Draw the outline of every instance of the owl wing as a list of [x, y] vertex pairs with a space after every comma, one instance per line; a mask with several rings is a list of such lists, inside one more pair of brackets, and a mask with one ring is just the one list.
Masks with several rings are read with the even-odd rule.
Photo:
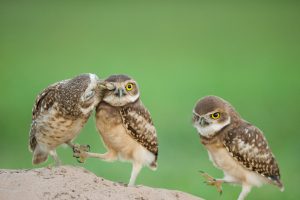
[[30, 131], [29, 142], [29, 146], [30, 150], [34, 150], [37, 144], [36, 137], [35, 139], [36, 129], [36, 124], [35, 120], [39, 117], [42, 112], [48, 110], [52, 107], [55, 101], [55, 95], [57, 87], [62, 83], [64, 82], [62, 81], [63, 82], [58, 82], [53, 84], [49, 86], [45, 89], [37, 96], [34, 106], [32, 110], [32, 122]]
[[282, 187], [282, 183], [280, 181], [280, 175], [279, 168], [274, 156], [269, 148], [267, 141], [263, 134], [259, 129], [248, 123], [245, 124], [235, 129], [229, 130], [224, 139], [224, 144], [226, 148], [234, 159], [238, 161], [241, 165], [249, 170], [253, 171], [267, 178], [280, 187]]
[[140, 103], [136, 103], [136, 105], [131, 107], [125, 107], [120, 110], [120, 112], [124, 127], [127, 129], [127, 133], [135, 140], [149, 151], [153, 153], [156, 157], [157, 159], [158, 151], [158, 143], [156, 130], [153, 124], [150, 114], [146, 108]]
[[58, 85], [63, 82], [58, 82], [49, 86], [45, 89], [37, 96], [32, 112], [32, 119], [35, 120], [42, 111], [47, 110], [54, 104], [55, 100], [55, 90], [56, 90]]

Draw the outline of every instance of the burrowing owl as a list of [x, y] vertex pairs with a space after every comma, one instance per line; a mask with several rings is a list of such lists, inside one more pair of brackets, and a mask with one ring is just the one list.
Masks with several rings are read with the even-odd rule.
[[244, 199], [254, 185], [258, 187], [265, 183], [273, 184], [277, 186], [283, 191], [284, 188], [280, 178], [279, 168], [274, 156], [269, 147], [266, 139], [261, 131], [257, 128], [241, 118], [232, 106], [224, 100], [215, 96], [208, 96], [199, 100], [193, 110], [193, 123], [200, 135], [201, 141], [208, 151], [210, 159], [216, 167], [220, 168], [224, 173], [224, 178], [216, 180], [207, 174], [203, 174], [206, 179], [208, 184], [217, 186], [218, 189], [221, 193], [221, 183], [230, 183], [242, 185], [242, 191], [239, 196], [239, 200]]
[[105, 145], [107, 149], [107, 153], [101, 154], [85, 152], [79, 152], [75, 154], [83, 159], [90, 157], [99, 158], [108, 161], [112, 161], [118, 159], [132, 162], [132, 171], [129, 183], [129, 185], [134, 185], [136, 178], [142, 167], [145, 165], [155, 170], [157, 166], [158, 146], [156, 130], [151, 119], [150, 114], [141, 102], [139, 90], [136, 81], [125, 75], [112, 75], [104, 81], [107, 88], [104, 92], [103, 101], [99, 103], [96, 109], [96, 124]]
[[51, 85], [41, 92], [36, 99], [32, 114], [32, 122], [30, 132], [29, 148], [33, 153], [33, 158], [32, 160], [33, 164], [38, 164], [47, 160], [49, 153], [54, 159], [57, 165], [60, 163], [56, 153], [56, 148], [61, 144], [66, 143], [70, 146], [73, 147], [72, 141], [78, 134], [88, 119], [92, 111], [101, 99], [102, 91], [102, 85], [96, 74], [83, 74], [71, 79], [62, 81]]

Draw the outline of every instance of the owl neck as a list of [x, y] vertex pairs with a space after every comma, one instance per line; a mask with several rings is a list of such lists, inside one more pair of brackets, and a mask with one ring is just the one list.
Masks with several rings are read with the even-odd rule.
[[206, 136], [200, 135], [201, 143], [205, 145], [210, 144], [214, 144], [219, 142], [222, 141], [223, 136], [224, 138], [224, 133], [226, 133], [229, 128], [230, 130], [230, 126], [231, 128], [233, 123], [234, 124], [237, 122], [233, 119], [229, 124], [223, 127], [223, 128], [216, 132], [212, 135], [210, 136]]
[[227, 133], [233, 128], [238, 126], [241, 123], [243, 123], [243, 120], [240, 118], [237, 117], [240, 115], [231, 115], [231, 123], [226, 126], [225, 126], [220, 130], [210, 137], [207, 137], [200, 135], [201, 143], [204, 145], [214, 144], [218, 144], [218, 143], [222, 144], [222, 142]]
[[125, 105], [120, 107], [121, 108], [131, 107], [134, 106], [142, 104], [142, 103], [139, 97], [133, 102], [131, 102]]

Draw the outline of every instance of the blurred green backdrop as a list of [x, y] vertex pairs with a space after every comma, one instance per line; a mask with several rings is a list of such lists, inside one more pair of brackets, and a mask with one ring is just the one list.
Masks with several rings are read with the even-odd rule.
[[[214, 168], [208, 158], [206, 150], [200, 145], [198, 136], [191, 124], [191, 111], [197, 99], [210, 94], [221, 96], [231, 102], [243, 117], [263, 130], [280, 165], [282, 177], [286, 190], [282, 193], [273, 186], [265, 186], [260, 189], [254, 189], [247, 199], [299, 199], [300, 191], [298, 187], [300, 162], [299, 158], [300, 148], [299, 142], [300, 84], [300, 1], [229, 1], [218, 3], [214, 1], [142, 1], [26, 1], [0, 0], [0, 112], [1, 139], [0, 144], [0, 168], [32, 168], [31, 155], [27, 147], [29, 127], [31, 120], [31, 111], [36, 95], [49, 84], [87, 72], [95, 73], [104, 78], [112, 74], [121, 73], [128, 74], [137, 80], [140, 85], [142, 100], [151, 113], [158, 132], [160, 145], [159, 168], [155, 173], [144, 167], [137, 180], [138, 184], [182, 190], [209, 199], [235, 199], [242, 188], [224, 185], [224, 193], [220, 198], [215, 189], [204, 185], [198, 173], [199, 168], [217, 177], [222, 177], [222, 172]], [[130, 174], [130, 164], [121, 162], [107, 163], [92, 158], [84, 164], [79, 164], [73, 157], [70, 149], [59, 148], [58, 153], [64, 164], [82, 166], [110, 180], [128, 182]], [[76, 141], [80, 143], [92, 145], [92, 151], [105, 152], [92, 117]], [[50, 159], [44, 166], [53, 161]]]

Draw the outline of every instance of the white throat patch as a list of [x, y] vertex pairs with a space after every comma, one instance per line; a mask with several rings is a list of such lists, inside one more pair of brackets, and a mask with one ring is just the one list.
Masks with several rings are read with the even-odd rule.
[[103, 98], [103, 101], [113, 106], [123, 106], [129, 103], [132, 103], [136, 101], [139, 97], [139, 93], [133, 96], [129, 95], [124, 96], [120, 98], [113, 95], [108, 95]]
[[231, 121], [230, 116], [225, 122], [216, 124], [213, 124], [203, 127], [198, 124], [196, 124], [194, 125], [197, 130], [199, 134], [205, 137], [210, 137], [212, 136], [223, 128], [229, 124], [230, 124]]

